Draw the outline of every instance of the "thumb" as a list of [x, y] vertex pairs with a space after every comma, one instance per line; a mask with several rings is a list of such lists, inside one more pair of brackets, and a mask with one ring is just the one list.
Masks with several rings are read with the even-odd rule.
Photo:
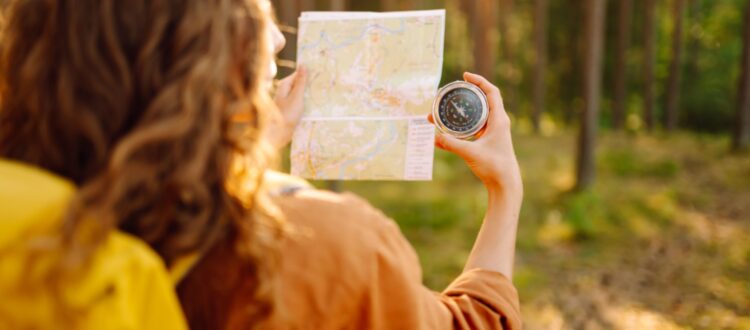
[[472, 147], [472, 143], [467, 141], [462, 140], [443, 133], [437, 133], [435, 143], [439, 148], [451, 152], [465, 159], [472, 158], [473, 152]]
[[305, 89], [307, 78], [307, 72], [305, 68], [300, 66], [295, 73], [293, 84], [291, 87], [290, 95], [294, 98], [301, 98], [302, 95]]
[[276, 88], [275, 95], [278, 97], [285, 97], [289, 94], [294, 82], [296, 79], [297, 74], [296, 72], [278, 81], [277, 87]]

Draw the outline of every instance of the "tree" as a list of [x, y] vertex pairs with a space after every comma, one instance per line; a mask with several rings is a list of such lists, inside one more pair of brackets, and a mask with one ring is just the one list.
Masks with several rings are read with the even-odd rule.
[[297, 21], [300, 11], [298, 2], [294, 1], [275, 1], [274, 6], [278, 15], [280, 27], [286, 39], [286, 45], [278, 56], [277, 64], [279, 65], [279, 76], [282, 77], [289, 75], [293, 72], [294, 63], [296, 60], [296, 44], [297, 38], [296, 33]]
[[331, 10], [334, 11], [345, 11], [347, 7], [347, 5], [346, 0], [329, 0], [331, 1], [330, 6]]
[[381, 10], [386, 11], [393, 11], [398, 9], [398, 1], [394, 0], [381, 0], [381, 7], [380, 5]]
[[685, 4], [685, 0], [674, 0], [672, 10], [672, 15], [674, 19], [674, 25], [672, 39], [672, 58], [670, 63], [668, 80], [667, 85], [665, 127], [667, 131], [673, 130], [677, 127], [680, 88], [680, 84], [682, 72], [683, 43], [684, 8]]
[[735, 133], [733, 139], [733, 147], [735, 150], [746, 149], [750, 147], [750, 1], [745, 5], [744, 14], [743, 43], [741, 62], [741, 73], [738, 85], [739, 90], [738, 95], [737, 116]]
[[515, 60], [514, 44], [509, 27], [514, 10], [514, 0], [499, 0], [498, 27], [501, 43], [501, 52], [500, 77], [502, 80], [500, 84], [503, 94], [504, 103], [509, 111], [515, 111], [517, 107], [516, 96], [517, 88], [516, 84], [519, 70]]
[[583, 190], [587, 188], [594, 182], [595, 174], [595, 149], [602, 74], [602, 59], [604, 36], [606, 0], [585, 0], [585, 46], [584, 50], [583, 91], [584, 107], [581, 119], [577, 164], [577, 175], [576, 190]]
[[315, 10], [315, 4], [313, 1], [305, 0], [297, 0], [297, 6], [300, 12], [305, 11], [310, 11]]
[[618, 8], [617, 35], [614, 65], [614, 84], [613, 107], [613, 127], [617, 130], [622, 129], [627, 105], [627, 90], [628, 80], [627, 57], [630, 46], [632, 19], [632, 0], [620, 0]]
[[424, 6], [423, 1], [411, 0], [380, 0], [380, 7], [382, 11], [394, 11], [415, 10]]
[[654, 126], [655, 86], [655, 0], [644, 0], [644, 54], [643, 58], [644, 86], [644, 119], [648, 130], [652, 130]]
[[535, 133], [539, 131], [540, 121], [541, 115], [544, 110], [545, 86], [545, 75], [547, 70], [546, 66], [547, 62], [547, 36], [548, 0], [535, 0], [534, 7], [534, 36], [535, 54], [533, 82], [533, 103], [532, 122]]
[[552, 101], [561, 101], [561, 112], [563, 124], [569, 127], [575, 124], [582, 107], [582, 86], [583, 56], [585, 45], [583, 36], [585, 25], [576, 22], [585, 22], [585, 1], [574, 1], [572, 2], [550, 2], [551, 10], [556, 15], [550, 15], [549, 19], [556, 28], [549, 31], [550, 35], [550, 60], [555, 62], [552, 67], [557, 67], [559, 71], [558, 77], [555, 77], [554, 82], [557, 86], [557, 97]]
[[[687, 33], [685, 43], [684, 74], [685, 77], [695, 77], [700, 75], [701, 69], [698, 65], [698, 62], [701, 57], [702, 45], [701, 38], [695, 33]], [[700, 24], [706, 14], [704, 6], [706, 6], [699, 0], [690, 0], [687, 5], [688, 17], [696, 24]], [[695, 85], [685, 85], [682, 89], [682, 93], [688, 94], [692, 91], [687, 87], [695, 88]], [[683, 106], [683, 112], [684, 112], [687, 105]], [[685, 101], [688, 101], [686, 97]]]
[[495, 39], [498, 8], [498, 4], [496, 0], [463, 0], [462, 6], [468, 17], [471, 26], [470, 30], [473, 36], [474, 43], [473, 47], [474, 61], [474, 71], [490, 80], [494, 80], [494, 75], [496, 64], [496, 44]]

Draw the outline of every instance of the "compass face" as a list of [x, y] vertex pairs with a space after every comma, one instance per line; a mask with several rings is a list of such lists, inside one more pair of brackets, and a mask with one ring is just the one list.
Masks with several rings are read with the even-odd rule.
[[475, 129], [482, 117], [483, 106], [479, 96], [474, 92], [466, 88], [460, 87], [447, 92], [440, 101], [439, 105], [438, 114], [444, 126], [452, 131], [462, 133], [469, 132]]

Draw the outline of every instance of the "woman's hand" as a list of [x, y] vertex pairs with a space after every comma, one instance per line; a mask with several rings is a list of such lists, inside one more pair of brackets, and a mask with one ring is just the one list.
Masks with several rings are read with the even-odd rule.
[[274, 100], [282, 115], [274, 122], [268, 131], [268, 137], [273, 144], [278, 148], [282, 148], [288, 144], [291, 140], [295, 129], [301, 118], [304, 108], [303, 99], [307, 76], [307, 72], [303, 67], [299, 67], [296, 72], [281, 80], [278, 85], [274, 96]]
[[[465, 80], [478, 86], [487, 96], [489, 108], [489, 114], [487, 124], [485, 128], [477, 139], [473, 141], [460, 140], [449, 135], [440, 133], [436, 137], [436, 145], [440, 148], [454, 153], [463, 158], [471, 170], [485, 185], [490, 192], [499, 192], [508, 197], [516, 196], [520, 197], [523, 192], [520, 171], [512, 143], [510, 124], [510, 120], [505, 110], [499, 89], [481, 76], [467, 72], [463, 75]], [[427, 119], [434, 123], [431, 113]]]
[[[488, 208], [473, 248], [465, 265], [465, 271], [476, 269], [484, 269], [498, 272], [512, 280], [517, 229], [523, 193], [520, 171], [512, 143], [509, 117], [505, 111], [499, 89], [481, 76], [465, 72], [464, 79], [482, 89], [487, 96], [489, 105], [489, 113], [487, 125], [476, 141], [465, 141], [442, 134], [437, 135], [436, 146], [455, 153], [464, 159], [473, 172], [483, 181], [488, 191]], [[429, 120], [434, 122], [430, 115]]]

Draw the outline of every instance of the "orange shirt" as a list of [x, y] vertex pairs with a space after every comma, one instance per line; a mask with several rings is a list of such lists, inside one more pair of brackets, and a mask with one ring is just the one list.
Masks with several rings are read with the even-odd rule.
[[478, 269], [466, 271], [453, 281], [442, 293], [434, 292], [423, 286], [420, 265], [415, 251], [401, 233], [396, 223], [362, 199], [350, 193], [338, 194], [304, 188], [291, 196], [279, 196], [276, 201], [296, 231], [284, 242], [281, 280], [283, 301], [282, 314], [273, 328], [306, 329], [521, 329], [521, 317], [517, 292], [510, 281], [500, 273]]
[[[293, 231], [283, 240], [279, 280], [280, 304], [269, 326], [273, 329], [522, 329], [517, 292], [511, 282], [500, 273], [479, 269], [466, 271], [455, 279], [442, 293], [435, 292], [423, 286], [421, 270], [417, 255], [400, 231], [396, 223], [362, 199], [350, 193], [338, 194], [306, 187], [272, 195]], [[180, 283], [178, 290], [184, 311], [192, 328], [220, 328], [237, 323], [233, 315], [242, 311], [243, 305], [234, 298], [248, 294], [253, 284], [242, 280], [244, 264], [235, 257], [229, 240], [223, 240], [198, 262]], [[274, 175], [275, 179], [285, 188], [305, 186], [305, 182], [288, 185], [289, 181], [301, 181], [294, 177]], [[270, 191], [284, 191], [278, 187], [271, 187]]]

